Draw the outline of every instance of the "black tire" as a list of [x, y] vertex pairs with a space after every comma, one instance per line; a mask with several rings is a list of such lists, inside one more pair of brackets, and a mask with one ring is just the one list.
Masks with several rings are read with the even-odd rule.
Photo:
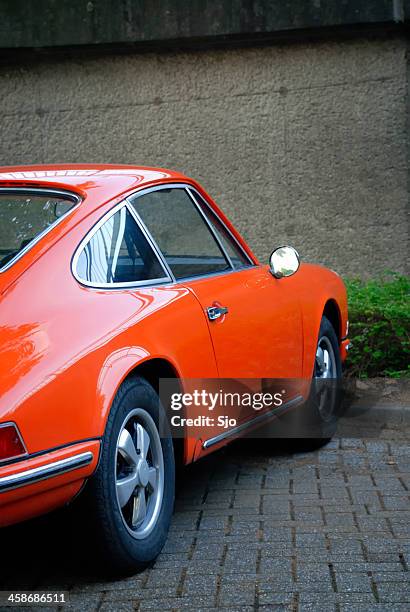
[[[120, 434], [137, 408], [151, 424], [150, 417], [155, 424], [158, 432], [164, 433], [165, 414], [157, 394], [148, 382], [141, 378], [132, 378], [123, 383], [115, 398], [108, 418], [104, 437], [102, 443], [98, 469], [88, 483], [84, 492], [84, 502], [87, 526], [98, 555], [99, 564], [106, 575], [128, 575], [143, 569], [157, 558], [166, 540], [173, 511], [175, 491], [175, 464], [172, 440], [168, 431], [158, 439], [163, 456], [163, 489], [161, 505], [154, 526], [147, 536], [137, 539], [132, 535], [133, 527], [128, 524], [125, 518], [125, 510], [121, 509], [117, 492], [118, 474], [118, 451], [117, 444]], [[137, 437], [137, 425], [133, 423], [135, 433]], [[141, 453], [136, 443], [137, 454]], [[145, 488], [143, 492], [145, 499]]]
[[[325, 315], [321, 321], [318, 337], [318, 343], [323, 338], [328, 340], [333, 350], [334, 362], [334, 377], [326, 380], [316, 378], [317, 362], [314, 366], [311, 387], [308, 401], [291, 415], [292, 424], [290, 425], [292, 450], [301, 451], [315, 450], [329, 443], [336, 431], [338, 419], [340, 413], [341, 393], [342, 366], [337, 335], [332, 325]], [[322, 403], [326, 405], [326, 411], [323, 410]]]

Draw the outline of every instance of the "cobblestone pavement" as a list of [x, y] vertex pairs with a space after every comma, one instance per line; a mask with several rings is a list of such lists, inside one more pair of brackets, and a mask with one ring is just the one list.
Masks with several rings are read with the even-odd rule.
[[115, 582], [99, 582], [74, 571], [78, 555], [64, 539], [64, 522], [60, 519], [50, 528], [50, 518], [8, 530], [7, 537], [11, 539], [15, 558], [6, 567], [6, 549], [2, 545], [3, 588], [70, 590], [70, 604], [62, 609], [101, 610], [198, 610], [202, 609], [320, 611], [408, 611], [410, 606], [410, 433], [409, 429], [379, 433], [383, 438], [338, 438], [317, 453], [289, 455], [279, 449], [273, 452], [265, 442], [240, 442], [185, 470], [179, 485], [175, 515], [166, 547], [152, 568], [132, 578]]

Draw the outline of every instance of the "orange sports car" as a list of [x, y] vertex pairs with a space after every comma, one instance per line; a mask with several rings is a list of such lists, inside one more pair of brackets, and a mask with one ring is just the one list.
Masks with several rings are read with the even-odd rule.
[[[173, 510], [176, 460], [190, 463], [293, 408], [292, 414], [315, 422], [321, 432], [314, 440], [318, 445], [332, 436], [338, 403], [319, 391], [318, 381], [339, 380], [348, 345], [347, 301], [343, 282], [337, 274], [325, 268], [300, 262], [292, 247], [277, 247], [267, 265], [260, 263], [238, 232], [197, 182], [169, 169], [100, 165], [0, 167], [0, 526], [6, 526], [38, 515], [77, 500], [86, 506], [87, 521], [105, 560], [118, 571], [129, 572], [155, 559], [165, 542]], [[260, 392], [268, 380], [299, 381], [299, 388], [269, 407], [244, 406], [234, 420], [230, 414], [213, 430], [209, 418], [202, 427], [193, 417], [198, 413], [192, 391], [198, 380], [214, 382], [237, 381], [254, 393]], [[186, 402], [169, 410], [160, 381], [172, 381], [173, 393]], [[172, 433], [181, 424], [179, 436]]]

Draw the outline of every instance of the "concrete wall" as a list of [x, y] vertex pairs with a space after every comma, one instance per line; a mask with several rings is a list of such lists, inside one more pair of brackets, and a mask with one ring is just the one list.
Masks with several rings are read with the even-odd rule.
[[0, 164], [64, 162], [114, 162], [172, 167], [198, 178], [237, 225], [261, 259], [266, 261], [272, 247], [286, 243], [294, 244], [304, 259], [323, 263], [346, 275], [370, 275], [388, 269], [404, 271], [408, 248], [408, 134], [407, 113], [408, 105], [406, 41], [399, 37], [387, 40], [374, 39], [283, 45], [261, 48], [160, 54], [128, 55], [51, 60], [18, 66], [0, 66], [1, 121], [0, 126]]
[[331, 0], [227, 0], [142, 0], [6, 0], [0, 0], [0, 50], [11, 49], [40, 48], [83, 45], [120, 44], [143, 46], [152, 43], [157, 46], [161, 43], [169, 44], [192, 40], [214, 40], [223, 37], [225, 45], [228, 39], [270, 38], [284, 32], [287, 40], [293, 32], [300, 37], [300, 30], [314, 30], [344, 26], [370, 26], [405, 23], [410, 17], [410, 0], [344, 0], [340, 2]]

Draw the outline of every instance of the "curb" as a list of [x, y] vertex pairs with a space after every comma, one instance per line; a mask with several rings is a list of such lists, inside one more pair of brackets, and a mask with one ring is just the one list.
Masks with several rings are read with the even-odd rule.
[[353, 404], [347, 408], [346, 412], [342, 415], [342, 420], [353, 419], [359, 419], [362, 421], [379, 425], [380, 423], [396, 425], [410, 425], [410, 405], [408, 404], [401, 405], [393, 404], [360, 404]]

